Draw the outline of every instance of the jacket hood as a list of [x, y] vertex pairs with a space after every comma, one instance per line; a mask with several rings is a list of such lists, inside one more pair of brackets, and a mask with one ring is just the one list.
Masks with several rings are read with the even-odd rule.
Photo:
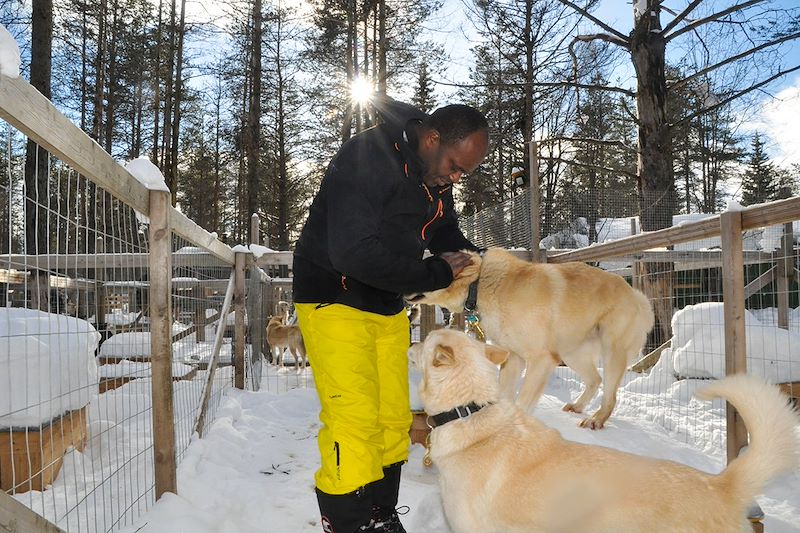
[[427, 117], [427, 114], [413, 106], [393, 99], [382, 94], [374, 99], [373, 104], [378, 115], [384, 123], [384, 126], [393, 138], [397, 139], [402, 138], [403, 133], [408, 122], [412, 120], [422, 120]]

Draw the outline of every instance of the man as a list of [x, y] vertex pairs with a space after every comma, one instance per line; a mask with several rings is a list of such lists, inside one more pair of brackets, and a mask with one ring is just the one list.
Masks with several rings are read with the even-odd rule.
[[[411, 419], [408, 386], [409, 325], [402, 294], [446, 288], [471, 259], [459, 250], [475, 248], [459, 230], [453, 206], [452, 185], [480, 165], [488, 151], [488, 122], [475, 108], [459, 105], [443, 107], [429, 116], [407, 105], [387, 99], [376, 106], [385, 122], [353, 137], [343, 145], [329, 165], [295, 249], [293, 297], [320, 401], [322, 427], [317, 438], [322, 464], [314, 479], [324, 532], [351, 533], [358, 531], [405, 532], [396, 514], [401, 465], [407, 460]], [[434, 255], [422, 260], [425, 248]]]

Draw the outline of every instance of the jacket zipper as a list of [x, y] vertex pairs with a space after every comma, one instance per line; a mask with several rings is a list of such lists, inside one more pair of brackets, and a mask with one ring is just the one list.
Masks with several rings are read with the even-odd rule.
[[423, 227], [421, 231], [421, 236], [424, 242], [425, 238], [425, 233], [427, 229], [434, 221], [443, 216], [443, 204], [441, 199], [438, 199], [437, 209], [434, 215]]
[[[443, 204], [441, 198], [439, 198], [434, 216], [424, 225], [421, 231], [421, 236], [424, 243], [425, 238], [425, 233], [428, 227], [435, 221], [443, 216]], [[430, 203], [433, 203], [434, 199], [427, 185], [423, 181], [422, 186], [427, 196]], [[404, 161], [403, 168], [404, 168], [404, 172], [407, 178], [409, 177], [408, 166], [407, 162]], [[402, 154], [399, 143], [395, 143], [394, 146], [396, 150]], [[451, 187], [447, 187], [439, 191], [440, 196]], [[343, 275], [342, 280], [342, 284], [346, 291], [345, 279]]]

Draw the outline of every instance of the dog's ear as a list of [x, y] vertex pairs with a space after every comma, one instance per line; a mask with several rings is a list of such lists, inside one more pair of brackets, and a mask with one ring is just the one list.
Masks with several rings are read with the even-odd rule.
[[494, 345], [486, 344], [485, 349], [485, 355], [492, 363], [496, 365], [500, 365], [504, 363], [507, 359], [510, 353], [510, 351], [504, 348]]
[[448, 346], [440, 344], [436, 346], [433, 360], [431, 364], [435, 367], [451, 365], [454, 363], [455, 359], [454, 353], [452, 348]]

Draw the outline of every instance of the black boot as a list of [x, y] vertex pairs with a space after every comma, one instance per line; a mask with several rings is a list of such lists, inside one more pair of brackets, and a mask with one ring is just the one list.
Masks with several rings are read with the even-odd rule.
[[378, 531], [386, 533], [407, 533], [399, 519], [397, 509], [398, 497], [401, 473], [401, 468], [404, 462], [400, 462], [383, 468], [384, 478], [369, 485], [373, 490], [373, 500], [374, 504], [373, 513], [373, 520], [374, 524], [373, 531]]
[[316, 489], [317, 498], [321, 516], [322, 529], [324, 533], [354, 533], [362, 531], [372, 531], [372, 512], [373, 506], [372, 489], [369, 485], [353, 492], [341, 495], [331, 495]]

